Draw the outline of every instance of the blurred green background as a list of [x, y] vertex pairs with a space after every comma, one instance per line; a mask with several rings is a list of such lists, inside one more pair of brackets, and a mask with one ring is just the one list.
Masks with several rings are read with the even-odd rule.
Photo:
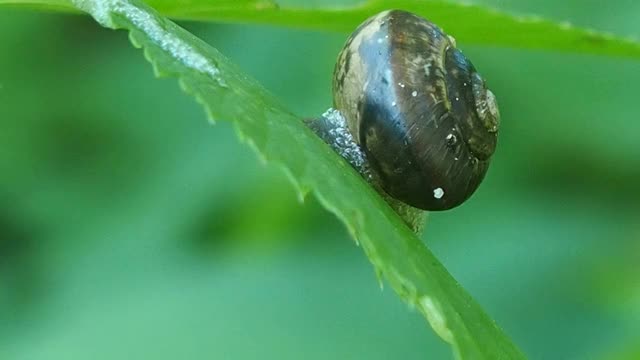
[[[129, 45], [125, 33], [102, 29], [87, 18], [0, 7], [0, 359], [400, 359], [451, 359], [451, 351], [432, 331], [416, 310], [408, 309], [390, 289], [380, 290], [371, 266], [338, 221], [311, 198], [301, 205], [282, 173], [262, 165], [248, 148], [238, 142], [230, 123], [208, 124], [200, 107], [171, 80], [156, 80], [139, 50]], [[499, 147], [486, 181], [470, 201], [453, 211], [431, 214], [423, 239], [450, 271], [532, 359], [606, 359], [612, 354], [629, 351], [628, 360], [640, 357], [640, 61], [580, 55], [459, 45], [479, 68], [498, 97], [503, 119]], [[347, 35], [260, 26], [182, 23], [187, 28], [221, 50], [301, 116], [319, 115], [331, 104], [330, 83], [334, 60]], [[533, 13], [626, 35], [640, 36], [640, 3], [633, 1], [494, 1], [483, 2], [517, 13]]]

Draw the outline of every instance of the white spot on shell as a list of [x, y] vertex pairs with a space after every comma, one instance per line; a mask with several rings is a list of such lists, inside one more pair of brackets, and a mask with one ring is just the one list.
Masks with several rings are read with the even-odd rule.
[[457, 143], [457, 138], [454, 134], [450, 133], [445, 137], [448, 146], [452, 147], [453, 146]]
[[459, 101], [459, 97], [455, 97], [455, 100], [458, 101]]
[[395, 107], [397, 105], [396, 102], [392, 102], [392, 104], [391, 105]]
[[433, 190], [433, 192], [434, 198], [439, 199], [441, 199], [444, 195], [444, 190], [441, 188], [437, 188]]
[[416, 97], [418, 93], [416, 92], [418, 91], [413, 91], [412, 94], [413, 97]]
[[398, 83], [398, 85], [402, 88], [404, 88], [406, 86], [402, 83]]

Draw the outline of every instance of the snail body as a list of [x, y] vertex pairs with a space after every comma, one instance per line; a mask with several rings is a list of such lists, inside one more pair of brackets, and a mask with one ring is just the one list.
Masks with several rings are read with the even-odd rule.
[[435, 25], [416, 15], [401, 10], [389, 10], [368, 19], [351, 35], [338, 57], [333, 80], [333, 105], [344, 117], [355, 142], [360, 146], [382, 189], [392, 197], [414, 207], [426, 210], [446, 210], [459, 205], [471, 196], [484, 178], [497, 142], [499, 115], [494, 94], [486, 88], [485, 82], [468, 59], [456, 47], [455, 41]]

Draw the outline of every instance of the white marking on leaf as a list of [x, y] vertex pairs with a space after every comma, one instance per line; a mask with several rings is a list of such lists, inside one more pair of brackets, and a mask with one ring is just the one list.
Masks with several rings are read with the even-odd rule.
[[201, 73], [209, 75], [213, 80], [217, 81], [220, 85], [224, 85], [222, 81], [219, 77], [219, 70], [207, 57], [187, 43], [163, 27], [152, 14], [145, 9], [136, 6], [125, 0], [74, 0], [74, 4], [81, 9], [90, 13], [101, 25], [111, 28], [116, 28], [116, 24], [113, 21], [112, 15], [116, 14], [125, 18], [133, 24], [137, 29], [141, 31], [155, 44], [165, 51], [171, 54], [173, 58], [179, 61], [185, 66]]

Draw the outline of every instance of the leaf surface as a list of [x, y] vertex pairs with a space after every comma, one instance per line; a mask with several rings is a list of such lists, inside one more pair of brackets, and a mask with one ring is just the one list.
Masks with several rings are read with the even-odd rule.
[[[216, 1], [200, 0], [150, 0], [146, 2], [164, 15], [175, 19], [213, 21], [233, 23], [256, 23], [310, 29], [350, 32], [365, 19], [380, 11], [393, 8], [404, 9], [423, 16], [437, 24], [460, 42], [467, 44], [477, 44], [529, 49], [537, 49], [612, 56], [640, 59], [640, 41], [636, 39], [628, 39], [595, 30], [575, 27], [567, 23], [553, 22], [537, 16], [515, 16], [485, 6], [438, 0], [369, 0], [355, 6], [302, 8], [279, 6], [276, 1], [266, 0], [220, 0]], [[5, 4], [41, 7], [65, 11], [76, 11], [70, 0], [0, 0], [0, 5]]]
[[301, 120], [286, 109], [271, 95], [215, 49], [139, 2], [122, 0], [79, 1], [78, 6], [89, 13], [102, 25], [111, 28], [128, 30], [133, 44], [140, 47], [158, 75], [176, 77], [185, 91], [193, 96], [205, 109], [212, 120], [228, 120], [234, 123], [239, 137], [253, 148], [265, 163], [284, 169], [302, 197], [311, 191], [326, 208], [342, 220], [353, 237], [365, 252], [380, 277], [386, 279], [393, 289], [407, 302], [421, 311], [437, 334], [451, 346], [456, 357], [463, 359], [524, 359], [523, 355], [495, 323], [454, 279], [421, 241], [406, 227], [402, 221], [375, 191], [342, 159], [305, 126]]

